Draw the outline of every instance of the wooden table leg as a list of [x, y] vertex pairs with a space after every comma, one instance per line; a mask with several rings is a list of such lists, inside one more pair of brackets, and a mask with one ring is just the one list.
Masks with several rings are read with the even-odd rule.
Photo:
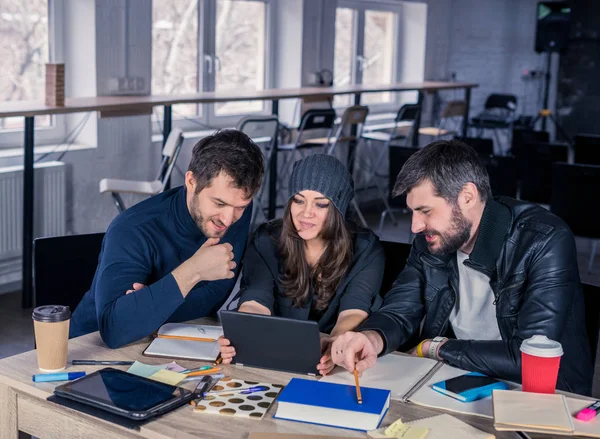
[[18, 439], [19, 435], [18, 431], [17, 414], [17, 394], [9, 387], [0, 383], [0, 439]]

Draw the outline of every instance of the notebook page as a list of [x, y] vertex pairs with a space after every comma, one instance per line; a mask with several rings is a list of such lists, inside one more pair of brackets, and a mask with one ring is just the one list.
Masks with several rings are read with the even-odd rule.
[[144, 355], [196, 360], [215, 361], [219, 352], [219, 346], [217, 342], [202, 342], [186, 340], [155, 338], [145, 351]]
[[[410, 426], [420, 426], [430, 429], [425, 439], [495, 439], [495, 435], [478, 429], [448, 414], [443, 414], [407, 422], [403, 424]], [[382, 427], [376, 430], [369, 431], [368, 436], [374, 439], [389, 439], [384, 433], [387, 427]]]
[[573, 424], [571, 416], [568, 410], [565, 397], [559, 394], [543, 394], [495, 390], [493, 394], [494, 418], [495, 429], [522, 430], [528, 431], [530, 428], [536, 431], [557, 432], [568, 433], [573, 431]]
[[[438, 362], [430, 359], [412, 356], [392, 354], [387, 355], [377, 359], [375, 366], [364, 372], [360, 378], [360, 386], [391, 390], [391, 399], [398, 400], [418, 383]], [[320, 381], [333, 383], [354, 385], [354, 376], [344, 369], [340, 367], [336, 367], [331, 375], [321, 378]]]
[[408, 425], [416, 425], [425, 427], [431, 429], [426, 439], [462, 439], [466, 438], [475, 439], [495, 439], [495, 435], [485, 432], [474, 427], [448, 414], [439, 415], [408, 422], [405, 423]]
[[[409, 398], [409, 401], [416, 404], [429, 407], [442, 409], [458, 413], [474, 415], [491, 419], [493, 416], [492, 396], [475, 401], [467, 402], [462, 402], [436, 391], [432, 389], [432, 384], [466, 374], [468, 371], [450, 366], [446, 364], [435, 373], [426, 383]], [[517, 388], [520, 386], [508, 383], [511, 388]]]
[[223, 334], [223, 330], [221, 326], [198, 325], [177, 323], [168, 323], [160, 326], [158, 333], [159, 335], [182, 336], [186, 337], [219, 339], [217, 338]]

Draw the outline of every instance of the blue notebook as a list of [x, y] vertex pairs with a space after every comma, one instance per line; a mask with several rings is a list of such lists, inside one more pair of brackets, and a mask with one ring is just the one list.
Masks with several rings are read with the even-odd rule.
[[389, 390], [361, 387], [362, 404], [358, 404], [355, 386], [322, 382], [297, 378], [293, 378], [286, 387], [282, 390], [277, 399], [278, 405], [274, 418], [291, 420], [364, 431], [377, 429], [389, 408], [391, 394]]

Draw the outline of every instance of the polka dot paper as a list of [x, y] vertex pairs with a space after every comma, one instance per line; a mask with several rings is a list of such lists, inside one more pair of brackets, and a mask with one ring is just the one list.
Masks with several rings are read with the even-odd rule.
[[[261, 419], [268, 410], [284, 386], [277, 384], [264, 383], [228, 378], [223, 378], [212, 388], [211, 392], [223, 392], [208, 395], [196, 405], [194, 411], [208, 413], [249, 418], [254, 419]], [[238, 390], [250, 388], [256, 386], [264, 386], [266, 389], [247, 394], [243, 394]], [[227, 392], [227, 390], [232, 390], [232, 392]]]

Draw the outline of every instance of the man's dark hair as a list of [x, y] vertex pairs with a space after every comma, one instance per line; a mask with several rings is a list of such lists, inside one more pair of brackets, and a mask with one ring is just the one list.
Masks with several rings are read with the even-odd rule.
[[258, 191], [262, 182], [264, 171], [264, 162], [263, 155], [259, 147], [245, 134], [238, 130], [226, 129], [217, 131], [199, 141], [194, 147], [188, 170], [192, 172], [196, 180], [196, 194], [209, 185], [213, 178], [223, 172], [232, 178], [235, 187], [243, 190], [249, 199]]
[[458, 140], [440, 140], [427, 145], [410, 156], [398, 174], [392, 195], [395, 197], [409, 191], [416, 186], [427, 180], [432, 183], [436, 195], [443, 198], [452, 204], [456, 204], [458, 196], [466, 183], [473, 183], [478, 189], [481, 201], [485, 202], [492, 195], [487, 171], [473, 148]]

